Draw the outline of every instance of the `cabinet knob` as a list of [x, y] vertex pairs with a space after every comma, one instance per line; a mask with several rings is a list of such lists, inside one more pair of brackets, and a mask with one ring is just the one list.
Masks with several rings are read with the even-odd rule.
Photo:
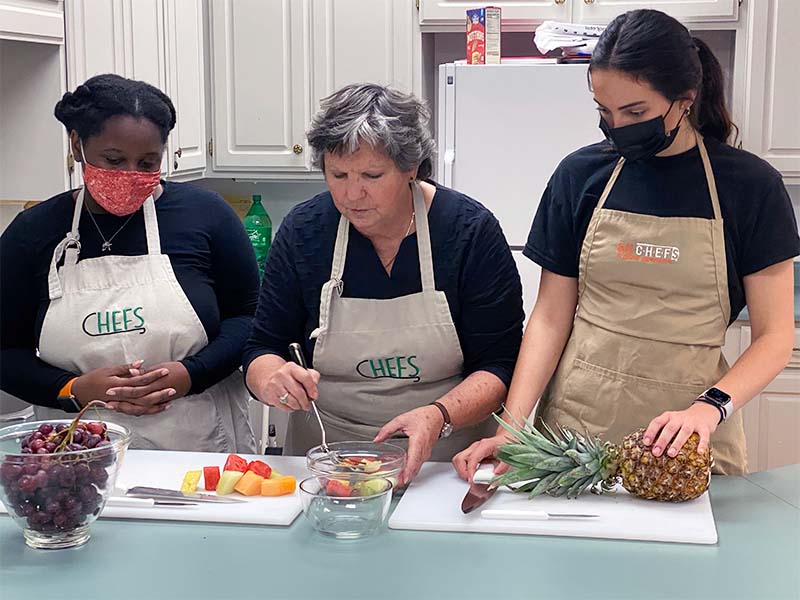
[[562, 5], [564, 4], [566, 0], [554, 0], [555, 4], [558, 5]]
[[584, 0], [584, 3], [588, 5], [593, 4], [594, 2], [594, 0]]
[[302, 154], [304, 150], [303, 146], [299, 144], [295, 144], [293, 147], [293, 152], [297, 155], [298, 155]]
[[182, 155], [182, 148], [179, 147], [174, 153], [174, 154], [176, 158], [180, 158]]

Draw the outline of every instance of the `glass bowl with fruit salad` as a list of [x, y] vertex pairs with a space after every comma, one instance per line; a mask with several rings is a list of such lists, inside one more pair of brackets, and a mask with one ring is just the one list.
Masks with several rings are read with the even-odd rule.
[[89, 527], [102, 510], [114, 486], [118, 471], [131, 438], [130, 431], [120, 424], [76, 419], [72, 421], [64, 420], [29, 422], [0, 429], [0, 499], [15, 522], [22, 528], [27, 545], [39, 549], [56, 549], [77, 546], [86, 542], [90, 536]]
[[376, 534], [383, 530], [390, 507], [393, 485], [391, 481], [385, 478], [366, 478], [357, 474], [353, 475], [340, 474], [335, 476], [312, 476], [302, 481], [299, 486], [304, 515], [318, 532], [341, 539], [356, 539]]
[[399, 474], [405, 466], [406, 458], [406, 451], [400, 446], [388, 443], [378, 443], [363, 441], [346, 441], [329, 443], [327, 452], [321, 445], [310, 449], [306, 455], [308, 470], [315, 475], [340, 477], [353, 480], [388, 479], [393, 486], [397, 485]]

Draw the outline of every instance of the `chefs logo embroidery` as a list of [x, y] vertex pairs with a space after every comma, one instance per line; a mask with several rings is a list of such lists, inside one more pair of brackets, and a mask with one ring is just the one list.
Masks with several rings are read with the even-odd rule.
[[143, 307], [126, 308], [119, 310], [109, 310], [93, 312], [87, 315], [82, 322], [82, 328], [85, 334], [95, 337], [134, 332], [141, 334], [146, 333], [145, 320], [142, 314]]
[[416, 355], [409, 356], [400, 356], [384, 358], [365, 359], [358, 363], [356, 367], [358, 374], [365, 378], [372, 379], [380, 379], [384, 378], [413, 380], [415, 382], [420, 382], [420, 369], [413, 361], [417, 359]]
[[639, 242], [633, 243], [624, 242], [620, 241], [617, 245], [617, 257], [621, 260], [660, 263], [674, 263], [678, 262], [680, 255], [680, 251], [678, 247], [657, 245]]

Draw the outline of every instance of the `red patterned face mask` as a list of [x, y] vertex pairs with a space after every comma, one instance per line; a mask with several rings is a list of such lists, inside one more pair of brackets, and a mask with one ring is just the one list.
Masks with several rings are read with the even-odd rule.
[[161, 170], [152, 172], [111, 170], [95, 167], [87, 162], [85, 153], [82, 148], [83, 160], [83, 178], [86, 186], [91, 195], [102, 208], [117, 216], [123, 216], [131, 214], [139, 209], [160, 183]]

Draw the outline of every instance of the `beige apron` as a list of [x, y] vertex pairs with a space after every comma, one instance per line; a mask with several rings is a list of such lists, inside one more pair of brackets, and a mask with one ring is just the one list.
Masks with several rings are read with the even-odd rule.
[[[463, 355], [445, 294], [435, 289], [427, 210], [419, 185], [415, 183], [411, 185], [417, 224], [417, 235], [422, 292], [392, 299], [342, 298], [344, 271], [350, 224], [344, 216], [340, 217], [330, 280], [324, 284], [321, 294], [319, 326], [310, 336], [316, 340], [313, 358], [314, 368], [321, 373], [317, 405], [326, 428], [328, 441], [372, 440], [382, 426], [398, 415], [436, 401], [462, 381]], [[302, 454], [322, 441], [318, 425], [310, 413], [296, 412], [290, 415], [285, 454]], [[447, 460], [485, 433], [485, 424], [458, 430], [435, 444], [431, 460]], [[407, 440], [391, 442], [406, 447]]]
[[[712, 203], [714, 218], [658, 217], [603, 208], [625, 161], [621, 157], [594, 211], [580, 253], [578, 304], [574, 327], [558, 367], [542, 399], [539, 415], [550, 425], [557, 422], [574, 429], [600, 435], [606, 440], [618, 444], [626, 434], [646, 426], [662, 412], [687, 409], [698, 395], [719, 381], [728, 368], [721, 351], [730, 314], [723, 223], [713, 173], [701, 136], [696, 135]], [[746, 473], [745, 441], [741, 413], [737, 412], [711, 436], [716, 472], [738, 475]]]
[[[80, 250], [78, 227], [85, 193], [82, 188], [76, 201], [71, 230], [55, 250], [48, 277], [50, 304], [43, 323], [39, 341], [39, 357], [47, 363], [72, 372], [85, 373], [98, 368], [126, 364], [141, 358], [147, 365], [180, 360], [196, 353], [208, 344], [204, 328], [175, 276], [168, 256], [162, 254], [154, 200], [150, 196], [143, 205], [148, 254], [141, 256], [104, 256], [78, 261]], [[137, 417], [111, 411], [100, 411], [102, 419], [125, 425], [132, 429], [132, 448], [222, 452], [253, 452], [255, 443], [248, 415], [249, 398], [240, 370], [202, 393], [174, 400], [170, 409], [159, 414]], [[61, 410], [36, 407], [37, 419], [73, 418]], [[64, 265], [56, 268], [63, 255]]]

